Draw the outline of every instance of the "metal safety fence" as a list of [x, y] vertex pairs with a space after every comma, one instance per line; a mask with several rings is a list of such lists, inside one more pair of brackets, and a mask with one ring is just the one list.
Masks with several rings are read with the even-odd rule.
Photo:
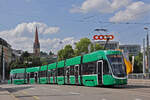
[[141, 73], [131, 73], [133, 74], [129, 74], [128, 77], [130, 79], [150, 79], [150, 73], [143, 73], [145, 74]]

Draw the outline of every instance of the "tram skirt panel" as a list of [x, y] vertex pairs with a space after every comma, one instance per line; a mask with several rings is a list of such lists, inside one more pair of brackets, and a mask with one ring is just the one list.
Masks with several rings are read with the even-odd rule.
[[98, 86], [98, 80], [97, 75], [83, 75], [82, 81], [83, 79], [83, 85], [88, 86]]
[[64, 83], [64, 76], [58, 76], [57, 78], [57, 82], [59, 85], [63, 85]]

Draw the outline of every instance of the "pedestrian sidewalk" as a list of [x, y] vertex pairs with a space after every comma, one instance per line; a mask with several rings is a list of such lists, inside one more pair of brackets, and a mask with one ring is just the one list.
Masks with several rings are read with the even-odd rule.
[[128, 79], [128, 84], [143, 85], [150, 86], [150, 79]]
[[0, 100], [16, 100], [13, 95], [8, 92], [4, 87], [3, 89], [1, 84], [0, 86]]

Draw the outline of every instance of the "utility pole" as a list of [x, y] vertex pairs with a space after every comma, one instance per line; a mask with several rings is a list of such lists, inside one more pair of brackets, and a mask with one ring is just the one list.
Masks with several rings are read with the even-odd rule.
[[148, 68], [148, 72], [150, 72], [150, 61], [149, 48], [149, 39], [148, 28], [146, 27], [143, 29], [147, 30], [147, 58]]
[[147, 33], [147, 58], [148, 68], [148, 72], [150, 72], [149, 69], [149, 65], [150, 67], [149, 62], [150, 64], [149, 59], [149, 35]]
[[143, 39], [143, 74], [145, 74], [146, 63], [145, 60], [145, 39]]

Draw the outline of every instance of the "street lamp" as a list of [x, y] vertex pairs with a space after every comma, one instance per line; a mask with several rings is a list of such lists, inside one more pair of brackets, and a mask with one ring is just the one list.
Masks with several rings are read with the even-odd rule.
[[146, 64], [145, 60], [146, 62], [145, 57], [145, 37], [143, 40], [143, 74], [145, 74], [145, 68], [146, 70], [145, 66], [146, 68]]

